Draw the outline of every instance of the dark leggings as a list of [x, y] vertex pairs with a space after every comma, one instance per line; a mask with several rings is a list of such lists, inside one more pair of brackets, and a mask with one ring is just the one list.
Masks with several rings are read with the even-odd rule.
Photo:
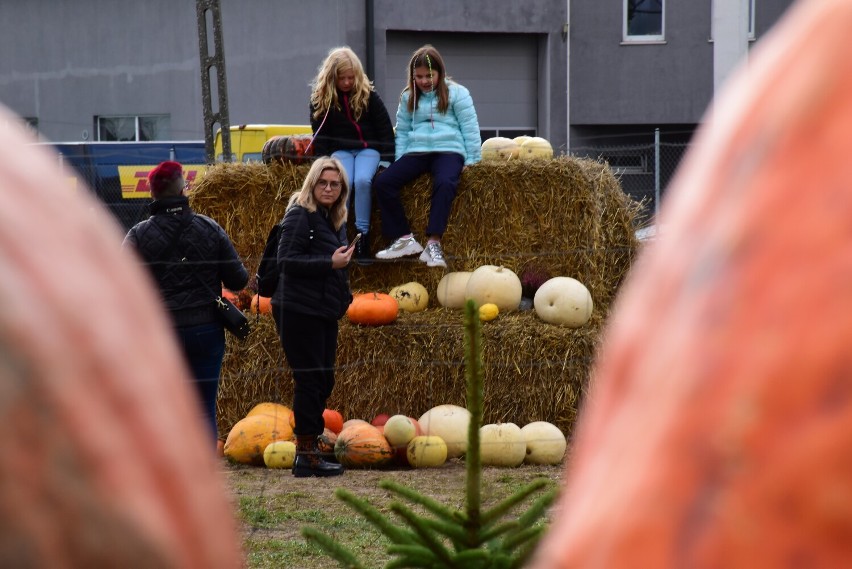
[[293, 407], [296, 426], [294, 430], [296, 435], [319, 435], [323, 433], [324, 427], [323, 413], [335, 382], [334, 375], [338, 330], [338, 323], [334, 320], [325, 320], [297, 313], [273, 309], [273, 314], [283, 350], [294, 376], [294, 392]]

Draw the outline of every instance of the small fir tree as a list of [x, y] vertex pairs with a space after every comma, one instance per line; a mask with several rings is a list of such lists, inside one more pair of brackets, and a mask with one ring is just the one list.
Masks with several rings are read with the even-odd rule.
[[[408, 487], [389, 480], [382, 480], [379, 485], [396, 496], [389, 505], [390, 511], [406, 525], [382, 513], [370, 503], [343, 489], [338, 489], [334, 494], [361, 515], [389, 539], [388, 552], [395, 557], [385, 565], [386, 569], [409, 567], [481, 569], [520, 568], [531, 554], [546, 528], [541, 520], [557, 495], [557, 489], [546, 490], [548, 483], [543, 479], [534, 481], [484, 512], [481, 507], [481, 481], [480, 430], [483, 412], [483, 379], [481, 325], [475, 303], [468, 299], [464, 310], [465, 352], [468, 409], [471, 414], [466, 461], [465, 509], [461, 510], [450, 508]], [[353, 569], [367, 569], [352, 552], [343, 547], [333, 538], [312, 527], [302, 527], [302, 535], [344, 566]], [[537, 493], [541, 495], [517, 519], [506, 521], [505, 516], [517, 506]], [[420, 515], [405, 502], [427, 512]]]

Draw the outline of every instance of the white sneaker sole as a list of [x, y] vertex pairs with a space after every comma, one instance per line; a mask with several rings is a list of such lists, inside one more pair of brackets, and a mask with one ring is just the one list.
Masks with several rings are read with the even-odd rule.
[[446, 269], [447, 265], [445, 261], [434, 261], [425, 249], [420, 256], [419, 260], [425, 263], [430, 267], [442, 267]]
[[376, 258], [386, 260], [399, 258], [414, 255], [422, 252], [424, 248], [415, 242], [414, 242], [401, 249], [394, 251], [384, 250], [380, 251], [376, 254]]

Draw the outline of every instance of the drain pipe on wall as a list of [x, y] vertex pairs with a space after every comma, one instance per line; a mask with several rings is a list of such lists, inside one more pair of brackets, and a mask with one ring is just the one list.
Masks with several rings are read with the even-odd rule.
[[375, 37], [374, 10], [374, 0], [365, 0], [366, 30], [366, 59], [365, 63], [366, 69], [366, 73], [370, 80], [374, 80], [375, 74], [375, 55], [374, 51]]

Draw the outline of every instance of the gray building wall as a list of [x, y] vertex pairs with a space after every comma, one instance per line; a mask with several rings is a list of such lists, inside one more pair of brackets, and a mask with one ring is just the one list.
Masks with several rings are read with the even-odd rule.
[[[48, 140], [67, 141], [94, 140], [94, 116], [170, 114], [172, 140], [200, 139], [204, 137], [195, 3], [190, 1], [148, 0], [141, 2], [114, 0], [0, 0], [0, 101], [23, 117], [37, 117], [39, 131]], [[373, 4], [374, 50], [367, 51], [367, 0], [276, 0], [221, 0], [230, 124], [265, 123], [307, 124], [309, 83], [330, 47], [349, 44], [365, 63], [372, 62], [374, 83], [393, 114], [402, 84], [389, 78], [386, 36], [411, 31], [461, 34], [493, 33], [534, 34], [539, 45], [537, 129], [557, 146], [564, 146], [567, 137], [565, 51], [560, 32], [565, 18], [566, 0], [532, 0], [522, 6], [500, 0], [450, 1], [375, 0]], [[465, 85], [465, 69], [456, 67], [448, 57], [446, 62], [456, 80]], [[471, 49], [476, 50], [475, 36], [471, 35]]]
[[[388, 38], [454, 38], [454, 49], [460, 46], [489, 65], [474, 67], [446, 57], [451, 75], [462, 84], [471, 83], [475, 102], [478, 96], [491, 104], [511, 77], [499, 64], [507, 54], [499, 50], [501, 33], [526, 46], [534, 44], [530, 61], [535, 65], [534, 127], [558, 149], [568, 147], [570, 127], [571, 149], [597, 137], [623, 133], [647, 136], [656, 127], [690, 136], [713, 95], [713, 59], [710, 2], [666, 2], [665, 44], [622, 45], [623, 0], [578, 1], [562, 0], [530, 0], [521, 4], [499, 0], [311, 0], [221, 0], [230, 116], [231, 124], [262, 123], [306, 124], [310, 80], [330, 47], [349, 44], [370, 67], [377, 89], [393, 114], [401, 87], [398, 57], [389, 53]], [[171, 118], [170, 139], [199, 139], [204, 138], [195, 3], [191, 1], [149, 0], [138, 2], [122, 0], [0, 0], [0, 101], [22, 116], [37, 118], [39, 131], [49, 140], [64, 141], [94, 140], [94, 116], [168, 114]], [[793, 0], [756, 0], [756, 33], [760, 40]], [[563, 25], [570, 20], [569, 46], [563, 39]], [[372, 27], [367, 20], [368, 6], [372, 6]]]

